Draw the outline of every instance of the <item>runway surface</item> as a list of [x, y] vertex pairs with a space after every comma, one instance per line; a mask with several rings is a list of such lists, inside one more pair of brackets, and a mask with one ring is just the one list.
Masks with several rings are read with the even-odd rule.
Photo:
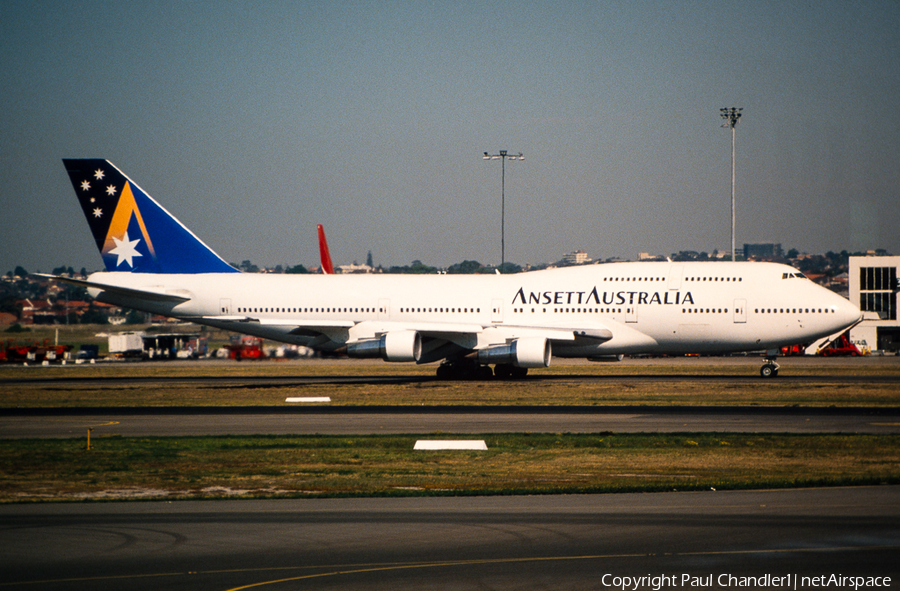
[[804, 433], [900, 433], [900, 411], [896, 409], [822, 409], [707, 407], [434, 407], [323, 407], [289, 408], [284, 407], [204, 408], [129, 408], [105, 410], [96, 409], [0, 410], [0, 438], [55, 438], [84, 436], [88, 427], [93, 429], [93, 436], [175, 436], [289, 434], [384, 434], [549, 432], [553, 433], [723, 432]]
[[[891, 577], [895, 587], [900, 571], [900, 486], [825, 489], [565, 496], [66, 504], [0, 506], [0, 589], [165, 589], [170, 590], [403, 589], [541, 589], [556, 590], [622, 588], [624, 577], [676, 577], [660, 588], [690, 588], [691, 577], [712, 577], [710, 587], [789, 588], [812, 589], [801, 577], [830, 576]], [[797, 576], [786, 584], [747, 584], [747, 578]], [[639, 589], [654, 588], [648, 579]]]

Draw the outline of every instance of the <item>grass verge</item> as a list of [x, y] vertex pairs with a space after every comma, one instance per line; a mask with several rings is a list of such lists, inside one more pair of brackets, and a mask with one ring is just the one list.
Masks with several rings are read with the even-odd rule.
[[357, 496], [540, 494], [791, 487], [888, 483], [900, 483], [900, 435], [668, 434], [495, 434], [452, 437], [458, 439], [485, 439], [489, 451], [413, 451], [414, 442], [424, 436], [284, 436], [133, 438], [111, 437], [91, 440], [95, 449], [87, 451], [84, 439], [53, 440], [45, 439], [0, 441], [0, 502], [118, 499], [180, 499]]
[[520, 381], [449, 382], [433, 379], [434, 366], [399, 365], [367, 360], [323, 360], [251, 363], [219, 362], [122, 363], [92, 366], [0, 367], [0, 408], [31, 407], [203, 406], [283, 406], [286, 397], [331, 397], [333, 405], [589, 405], [855, 406], [897, 407], [900, 366], [894, 357], [861, 359], [795, 358], [784, 361], [782, 378], [766, 380], [758, 377], [758, 358], [717, 358], [628, 359], [620, 363], [592, 363], [565, 359]]

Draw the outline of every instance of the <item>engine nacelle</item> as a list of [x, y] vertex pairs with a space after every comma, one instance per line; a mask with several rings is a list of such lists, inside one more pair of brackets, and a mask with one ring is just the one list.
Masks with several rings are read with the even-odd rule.
[[486, 364], [510, 364], [524, 368], [548, 367], [552, 356], [551, 345], [550, 341], [542, 337], [524, 337], [507, 344], [479, 350], [476, 357], [478, 362]]
[[347, 353], [349, 357], [358, 358], [379, 358], [391, 362], [404, 362], [417, 361], [421, 358], [422, 348], [421, 336], [416, 331], [396, 331], [387, 333], [378, 338], [359, 341], [347, 345]]

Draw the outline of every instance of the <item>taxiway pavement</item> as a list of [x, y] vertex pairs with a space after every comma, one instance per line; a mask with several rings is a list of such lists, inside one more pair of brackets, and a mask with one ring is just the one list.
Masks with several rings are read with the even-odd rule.
[[611, 432], [625, 433], [658, 432], [853, 433], [900, 433], [900, 409], [695, 407], [316, 407], [236, 407], [77, 409], [5, 409], [0, 412], [0, 438], [55, 438], [84, 436], [88, 428], [94, 429], [93, 436], [163, 436], [339, 434], [511, 433], [518, 432], [584, 433]]
[[[900, 573], [900, 486], [874, 487], [790, 490], [550, 496], [418, 498], [8, 505], [0, 507], [0, 587], [7, 589], [165, 589], [169, 590], [404, 589], [541, 589], [556, 590], [621, 588], [625, 577], [677, 577], [663, 589], [690, 588], [691, 578], [712, 582], [711, 588], [796, 588], [824, 588], [801, 584], [804, 577], [832, 576], [890, 577], [894, 588]], [[797, 577], [786, 584], [773, 584], [767, 577]], [[746, 584], [749, 576], [770, 584]], [[639, 589], [654, 588], [649, 579]]]

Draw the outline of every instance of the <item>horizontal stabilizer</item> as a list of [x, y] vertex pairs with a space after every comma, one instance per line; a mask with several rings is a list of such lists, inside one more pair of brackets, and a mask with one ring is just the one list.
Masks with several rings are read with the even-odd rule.
[[95, 289], [132, 298], [155, 302], [164, 302], [181, 303], [190, 300], [191, 298], [168, 293], [149, 290], [143, 290], [99, 283], [71, 278], [38, 273], [37, 275], [90, 289]]

